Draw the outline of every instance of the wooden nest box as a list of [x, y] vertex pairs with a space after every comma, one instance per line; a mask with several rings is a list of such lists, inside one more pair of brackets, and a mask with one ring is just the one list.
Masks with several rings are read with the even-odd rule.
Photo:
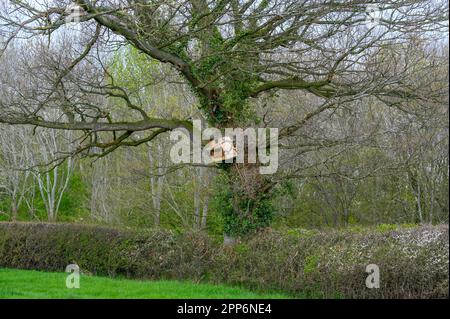
[[206, 146], [207, 146], [210, 151], [210, 161], [216, 163], [222, 162], [229, 159], [234, 158], [238, 155], [235, 147], [233, 143], [233, 139], [227, 136], [221, 138], [216, 141], [211, 139]]

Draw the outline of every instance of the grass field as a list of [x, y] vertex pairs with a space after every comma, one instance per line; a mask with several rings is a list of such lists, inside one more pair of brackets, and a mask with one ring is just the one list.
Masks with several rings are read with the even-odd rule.
[[201, 284], [196, 284], [188, 282], [166, 281], [142, 281], [122, 279], [114, 279], [102, 277], [88, 276], [81, 275], [79, 289], [67, 289], [66, 282], [67, 273], [56, 273], [25, 270], [0, 269], [0, 298], [29, 298], [33, 299], [46, 298], [56, 298], [60, 299], [71, 298], [148, 298], [153, 299], [157, 298], [202, 299], [208, 299], [236, 298], [240, 299], [251, 298], [284, 298], [288, 297], [280, 294], [260, 294], [243, 289], [219, 285]]

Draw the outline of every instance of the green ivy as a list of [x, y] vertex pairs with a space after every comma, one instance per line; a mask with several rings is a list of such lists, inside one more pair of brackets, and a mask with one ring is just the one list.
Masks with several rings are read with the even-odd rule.
[[[271, 194], [263, 193], [256, 198], [250, 198], [244, 194], [237, 194], [233, 192], [231, 188], [230, 174], [226, 169], [218, 175], [215, 181], [215, 194], [212, 200], [212, 205], [213, 209], [221, 214], [224, 225], [224, 232], [229, 235], [235, 236], [244, 235], [269, 226], [273, 219], [273, 198]], [[239, 212], [236, 212], [233, 207], [233, 200], [238, 200]]]

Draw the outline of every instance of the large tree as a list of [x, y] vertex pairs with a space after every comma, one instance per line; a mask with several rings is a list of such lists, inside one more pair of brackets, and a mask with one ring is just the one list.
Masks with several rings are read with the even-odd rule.
[[[134, 146], [149, 142], [160, 134], [181, 127], [191, 130], [192, 126], [188, 119], [151, 116], [146, 105], [139, 102], [139, 90], [133, 90], [115, 79], [108, 66], [112, 52], [125, 44], [131, 46], [151, 63], [155, 61], [169, 65], [162, 76], [140, 85], [141, 89], [161, 81], [186, 83], [197, 99], [196, 103], [210, 125], [221, 128], [268, 125], [264, 116], [256, 111], [256, 106], [280, 90], [299, 90], [316, 102], [299, 120], [286, 122], [280, 129], [280, 147], [294, 148], [300, 152], [347, 142], [346, 138], [315, 139], [309, 135], [297, 134], [313, 117], [372, 98], [407, 112], [416, 112], [424, 105], [439, 103], [446, 90], [446, 84], [427, 76], [436, 66], [433, 62], [415, 54], [416, 44], [424, 39], [439, 41], [448, 29], [448, 1], [405, 0], [383, 1], [349, 0], [345, 1], [315, 0], [80, 0], [73, 1], [55, 0], [37, 1], [9, 0], [3, 2], [0, 13], [0, 38], [3, 44], [1, 58], [6, 59], [14, 52], [19, 52], [20, 62], [1, 74], [0, 123], [23, 124], [82, 132], [78, 147], [72, 153], [105, 155], [122, 146]], [[275, 186], [286, 177], [301, 175], [303, 167], [284, 166], [289, 169], [272, 176], [259, 176], [258, 164], [219, 164], [223, 172], [220, 177], [221, 190], [216, 196], [226, 222], [225, 231], [230, 236], [269, 225], [271, 218], [271, 198]], [[75, 36], [64, 27], [75, 12], [80, 14], [82, 33]], [[58, 119], [48, 116], [54, 108], [62, 111]], [[116, 113], [118, 103], [128, 111]], [[69, 4], [75, 4], [77, 9], [68, 10]]]

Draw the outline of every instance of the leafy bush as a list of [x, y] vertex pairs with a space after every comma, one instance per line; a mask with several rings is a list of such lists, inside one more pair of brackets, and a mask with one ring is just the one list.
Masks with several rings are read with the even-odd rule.
[[[283, 233], [271, 230], [262, 231], [231, 247], [222, 246], [220, 242], [212, 239], [203, 233], [191, 233], [177, 234], [167, 231], [135, 231], [85, 225], [32, 223], [0, 223], [0, 267], [62, 271], [69, 263], [77, 263], [84, 272], [100, 275], [155, 279], [177, 279], [232, 284], [260, 290], [275, 290], [284, 291], [298, 297], [335, 298], [448, 298], [449, 266], [448, 226], [427, 226], [378, 231], [294, 231]], [[368, 289], [364, 284], [368, 275], [365, 271], [368, 264], [377, 264], [380, 269], [380, 289]]]

